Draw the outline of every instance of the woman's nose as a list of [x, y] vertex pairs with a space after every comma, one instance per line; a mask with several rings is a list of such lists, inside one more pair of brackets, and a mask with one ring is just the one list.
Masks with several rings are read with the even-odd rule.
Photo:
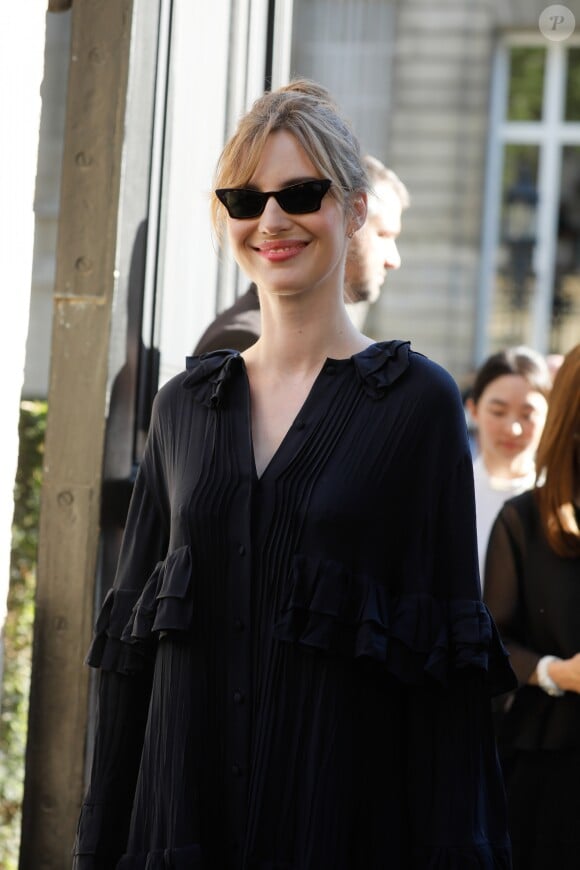
[[514, 436], [520, 436], [523, 432], [523, 428], [521, 424], [518, 420], [514, 420], [511, 422], [510, 429]]
[[277, 232], [282, 228], [287, 227], [290, 221], [288, 214], [283, 210], [277, 201], [274, 196], [270, 196], [267, 201], [261, 216], [259, 226], [260, 230], [269, 234]]

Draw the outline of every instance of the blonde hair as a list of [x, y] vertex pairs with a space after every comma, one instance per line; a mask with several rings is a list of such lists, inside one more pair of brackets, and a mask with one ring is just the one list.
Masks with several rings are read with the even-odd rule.
[[565, 357], [555, 377], [550, 397], [547, 418], [537, 451], [536, 460], [538, 476], [544, 482], [535, 490], [543, 530], [550, 546], [560, 557], [569, 558], [580, 556], [580, 532], [575, 514], [574, 501], [580, 488], [580, 345], [577, 344]]
[[[320, 85], [306, 79], [297, 79], [274, 91], [263, 94], [240, 120], [236, 130], [225, 146], [219, 158], [214, 178], [214, 188], [242, 187], [248, 184], [257, 167], [268, 136], [272, 133], [282, 130], [289, 132], [296, 138], [321, 176], [330, 179], [333, 183], [330, 192], [347, 210], [350, 206], [350, 193], [368, 191], [369, 183], [360, 152], [360, 145], [347, 120], [343, 117], [328, 91]], [[224, 207], [214, 195], [211, 207], [212, 224], [217, 235], [221, 239], [226, 216]]]

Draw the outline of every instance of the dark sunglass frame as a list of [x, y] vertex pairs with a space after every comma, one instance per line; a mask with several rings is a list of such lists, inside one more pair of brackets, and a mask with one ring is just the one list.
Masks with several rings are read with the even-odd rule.
[[269, 198], [274, 197], [281, 208], [288, 214], [306, 214], [316, 212], [321, 208], [322, 200], [330, 188], [332, 182], [328, 179], [317, 179], [288, 186], [280, 190], [263, 192], [258, 190], [246, 188], [230, 188], [216, 189], [215, 194], [226, 208], [230, 217], [234, 219], [250, 219], [259, 217], [263, 212]]

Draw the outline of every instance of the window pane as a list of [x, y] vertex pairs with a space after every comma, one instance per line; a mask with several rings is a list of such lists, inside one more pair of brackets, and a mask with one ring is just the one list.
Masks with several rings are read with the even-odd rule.
[[568, 64], [566, 88], [566, 98], [565, 119], [568, 121], [580, 121], [580, 48], [573, 48], [568, 51]]
[[580, 341], [580, 146], [568, 146], [563, 149], [556, 263], [552, 310], [552, 317], [550, 337], [550, 351], [554, 353], [565, 353]]
[[513, 46], [510, 51], [510, 75], [507, 118], [511, 121], [536, 121], [542, 118], [543, 85], [545, 58], [545, 49], [541, 47], [521, 47]]
[[538, 146], [520, 145], [506, 145], [504, 149], [501, 213], [501, 233], [497, 255], [493, 306], [490, 327], [491, 344], [496, 348], [522, 343], [530, 343], [532, 334], [532, 303], [536, 287], [536, 279], [533, 262], [536, 239], [537, 207], [537, 180], [539, 151]]
[[291, 63], [292, 74], [311, 78], [327, 87], [353, 125], [364, 149], [382, 159], [386, 157], [385, 150], [390, 119], [392, 62], [394, 52], [395, 24], [395, 4], [389, 0], [294, 0]]

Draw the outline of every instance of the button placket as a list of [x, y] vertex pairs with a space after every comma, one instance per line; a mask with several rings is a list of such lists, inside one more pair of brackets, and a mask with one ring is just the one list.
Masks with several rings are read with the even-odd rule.
[[251, 677], [250, 673], [251, 651], [250, 614], [251, 592], [251, 555], [250, 540], [251, 518], [249, 489], [251, 485], [249, 479], [239, 492], [239, 497], [232, 509], [239, 519], [238, 538], [231, 543], [231, 563], [228, 588], [229, 627], [228, 636], [229, 674], [227, 689], [227, 714], [226, 773], [229, 777], [230, 831], [231, 841], [240, 847], [245, 837], [241, 825], [246, 816], [247, 791], [248, 787], [251, 704], [247, 702], [251, 694]]

